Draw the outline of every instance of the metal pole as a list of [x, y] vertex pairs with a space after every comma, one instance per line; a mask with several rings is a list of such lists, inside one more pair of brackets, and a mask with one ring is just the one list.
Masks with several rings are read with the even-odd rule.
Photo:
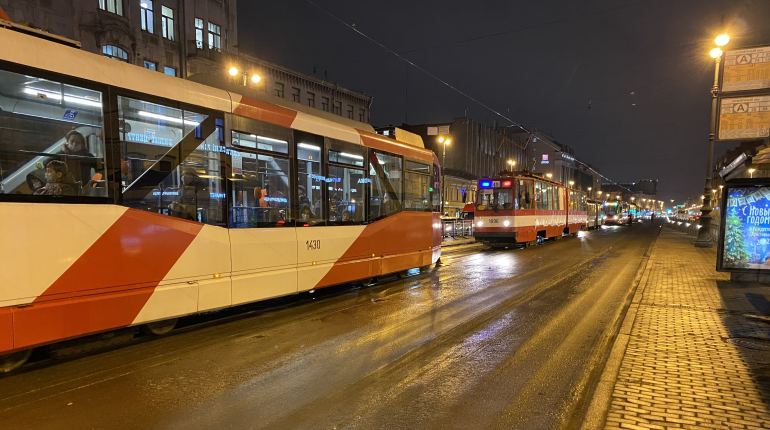
[[440, 215], [442, 216], [444, 215], [445, 189], [445, 166], [446, 144], [442, 141], [443, 149], [442, 157], [441, 182], [441, 211]]
[[714, 144], [716, 133], [716, 119], [718, 107], [719, 83], [719, 79], [721, 55], [716, 57], [715, 62], [715, 68], [714, 85], [712, 89], [712, 101], [710, 129], [706, 177], [703, 203], [701, 208], [700, 227], [695, 244], [696, 247], [712, 247], [710, 231], [711, 219], [712, 177]]

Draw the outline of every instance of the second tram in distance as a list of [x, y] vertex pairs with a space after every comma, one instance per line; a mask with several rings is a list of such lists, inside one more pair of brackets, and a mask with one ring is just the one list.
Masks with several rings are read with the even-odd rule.
[[495, 247], [518, 245], [528, 246], [549, 238], [560, 238], [564, 235], [573, 235], [587, 227], [587, 198], [586, 193], [566, 187], [560, 183], [525, 172], [517, 172], [491, 178], [483, 178], [478, 181], [478, 194], [474, 219], [474, 236], [477, 241]]

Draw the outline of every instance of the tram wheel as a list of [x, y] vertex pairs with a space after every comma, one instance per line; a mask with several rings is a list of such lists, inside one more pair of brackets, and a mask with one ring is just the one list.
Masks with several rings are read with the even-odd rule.
[[426, 272], [430, 270], [431, 266], [432, 265], [424, 265], [426, 266], [422, 266], [419, 268], [420, 272]]
[[161, 336], [166, 334], [173, 330], [178, 322], [178, 318], [171, 319], [159, 321], [150, 323], [144, 324], [141, 328], [143, 332], [149, 335]]
[[375, 279], [376, 278], [366, 278], [358, 281], [360, 286], [361, 287], [367, 287], [373, 283]]
[[0, 355], [0, 373], [7, 373], [15, 370], [24, 365], [30, 357], [32, 353], [33, 349], [26, 349], [28, 350], [19, 351], [8, 354]]
[[404, 271], [400, 271], [396, 272], [396, 276], [398, 279], [402, 279], [406, 277], [407, 277], [408, 271], [409, 270], [402, 270]]

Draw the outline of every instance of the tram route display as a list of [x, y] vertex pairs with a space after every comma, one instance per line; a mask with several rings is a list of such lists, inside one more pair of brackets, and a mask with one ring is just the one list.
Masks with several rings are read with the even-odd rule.
[[724, 68], [722, 86], [722, 92], [743, 91], [770, 88], [770, 47], [759, 47], [725, 52], [724, 61]]
[[718, 261], [718, 267], [722, 270], [731, 271], [737, 269], [770, 270], [770, 186], [741, 186], [739, 187], [729, 187], [726, 193], [725, 210], [722, 215], [723, 219], [723, 230], [720, 241], [720, 257]]
[[721, 100], [720, 107], [718, 140], [748, 139], [770, 137], [770, 96], [757, 96], [755, 97], [725, 98]]

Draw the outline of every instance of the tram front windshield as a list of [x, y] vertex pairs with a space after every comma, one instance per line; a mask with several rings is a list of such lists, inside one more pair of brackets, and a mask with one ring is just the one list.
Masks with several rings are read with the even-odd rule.
[[510, 188], [495, 188], [491, 189], [483, 189], [479, 191], [479, 202], [477, 206], [477, 210], [509, 210], [513, 209], [513, 190]]

